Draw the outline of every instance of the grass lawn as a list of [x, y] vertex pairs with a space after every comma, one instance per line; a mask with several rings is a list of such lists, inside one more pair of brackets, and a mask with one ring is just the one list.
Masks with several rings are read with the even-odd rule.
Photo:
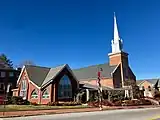
[[4, 105], [0, 105], [0, 112], [9, 111], [20, 111], [35, 110], [44, 110], [59, 109], [69, 109], [84, 108], [88, 108], [88, 106], [81, 105], [75, 106], [54, 106], [40, 105], [35, 105], [37, 106], [33, 105], [5, 105], [5, 107], [4, 109]]

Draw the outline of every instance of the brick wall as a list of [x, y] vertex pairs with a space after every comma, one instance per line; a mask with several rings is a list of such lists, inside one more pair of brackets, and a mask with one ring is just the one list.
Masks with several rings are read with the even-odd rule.
[[[41, 95], [40, 102], [42, 104], [48, 104], [46, 103], [51, 102], [54, 96], [53, 91], [52, 93], [53, 87], [52, 89], [53, 85], [51, 84], [48, 86], [40, 92], [40, 97]], [[45, 90], [48, 90], [50, 94], [49, 97], [50, 98], [44, 98], [42, 97], [43, 93]]]

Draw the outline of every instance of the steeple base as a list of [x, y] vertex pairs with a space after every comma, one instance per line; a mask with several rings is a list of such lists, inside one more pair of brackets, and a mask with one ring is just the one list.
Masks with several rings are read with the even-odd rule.
[[122, 51], [115, 53], [110, 53], [108, 54], [109, 58], [109, 62], [110, 66], [117, 65], [121, 63], [122, 62], [127, 65], [128, 65], [128, 53], [126, 53]]

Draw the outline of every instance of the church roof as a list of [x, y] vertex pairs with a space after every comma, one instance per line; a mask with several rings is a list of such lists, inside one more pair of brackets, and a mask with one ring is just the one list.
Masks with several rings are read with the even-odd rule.
[[[69, 66], [66, 64], [62, 65], [61, 65], [53, 68], [37, 66], [29, 65], [25, 65], [25, 66], [29, 79], [34, 82], [38, 87], [43, 86], [49, 82], [50, 80], [55, 78], [60, 71], [64, 69], [64, 67]], [[102, 76], [103, 77], [111, 78], [111, 74], [114, 70], [117, 67], [115, 66], [109, 66], [109, 64], [107, 63], [104, 64], [94, 65], [78, 69], [76, 69], [72, 70], [72, 71], [74, 75], [77, 79], [78, 81], [82, 81], [88, 79], [97, 78], [97, 76], [98, 68], [102, 68], [103, 69]]]
[[102, 77], [110, 78], [112, 77], [111, 74], [113, 72], [117, 65], [113, 66], [111, 66], [107, 63], [102, 64], [94, 65], [78, 69], [76, 69], [72, 70], [77, 79], [80, 81], [84, 80], [97, 78], [97, 76], [98, 68], [102, 68], [103, 72], [102, 73]]
[[42, 84], [42, 86], [48, 83], [50, 80], [55, 78], [59, 72], [62, 72], [60, 71], [64, 69], [63, 68], [67, 65], [65, 64], [54, 68], [52, 68], [50, 69], [46, 77], [45, 78], [45, 79]]
[[37, 66], [27, 65], [25, 65], [25, 66], [29, 79], [34, 82], [37, 86], [41, 86], [47, 75], [51, 68]]

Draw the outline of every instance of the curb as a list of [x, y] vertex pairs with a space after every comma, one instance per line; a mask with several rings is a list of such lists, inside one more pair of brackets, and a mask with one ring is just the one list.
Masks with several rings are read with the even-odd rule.
[[[4, 116], [0, 116], [0, 118], [5, 118], [20, 117], [33, 116], [42, 115], [46, 115], [57, 114], [74, 113], [89, 112], [104, 111], [111, 110], [115, 110], [130, 109], [136, 109], [151, 108], [159, 108], [160, 106], [138, 106], [140, 107], [136, 106], [131, 106], [129, 107], [112, 107], [104, 108], [103, 110], [99, 110], [99, 108], [95, 109], [97, 108], [89, 109], [91, 110], [86, 110], [82, 111], [84, 110], [80, 111], [68, 111], [70, 112], [64, 111], [66, 112], [57, 111], [42, 113], [31, 114], [19, 115], [14, 115], [6, 116], [8, 115]], [[7, 113], [6, 111], [5, 113]]]

